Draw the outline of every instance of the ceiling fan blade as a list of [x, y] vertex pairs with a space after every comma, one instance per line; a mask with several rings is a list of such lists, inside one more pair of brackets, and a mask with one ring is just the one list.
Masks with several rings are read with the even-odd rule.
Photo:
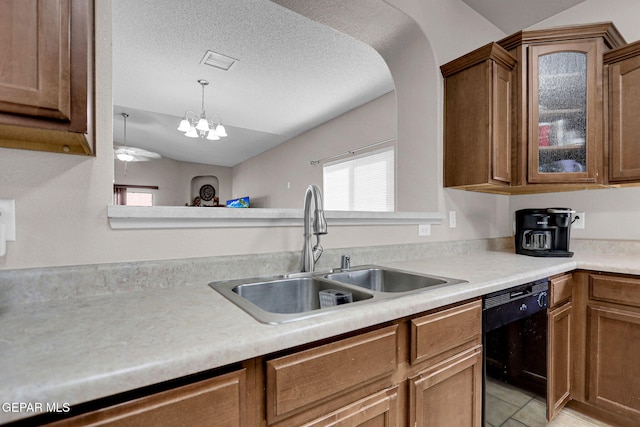
[[158, 159], [162, 157], [160, 154], [139, 148], [135, 147], [125, 146], [118, 146], [113, 148], [116, 155], [121, 154], [127, 154], [133, 156], [133, 159], [127, 161], [149, 161], [153, 159]]

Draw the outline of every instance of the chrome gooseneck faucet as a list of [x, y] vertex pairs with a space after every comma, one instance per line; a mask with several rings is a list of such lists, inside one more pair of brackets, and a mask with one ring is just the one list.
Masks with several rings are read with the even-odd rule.
[[[320, 190], [317, 185], [309, 185], [306, 191], [304, 199], [304, 242], [301, 257], [301, 272], [313, 272], [315, 269], [315, 264], [321, 256], [323, 249], [320, 243], [320, 234], [327, 234], [327, 223], [324, 215], [322, 198]], [[311, 240], [311, 234], [316, 235], [316, 244], [312, 249]], [[314, 207], [313, 224], [311, 222], [311, 206], [312, 200]], [[313, 233], [311, 230], [312, 225], [313, 227]]]

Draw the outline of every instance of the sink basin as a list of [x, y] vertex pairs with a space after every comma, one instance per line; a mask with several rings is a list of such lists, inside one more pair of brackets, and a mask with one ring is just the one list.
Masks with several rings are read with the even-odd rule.
[[360, 266], [355, 268], [332, 273], [325, 275], [325, 278], [379, 292], [388, 293], [399, 293], [416, 291], [427, 288], [431, 288], [465, 282], [461, 280], [429, 275], [416, 274], [399, 270], [374, 266]]
[[[466, 281], [430, 275], [417, 274], [389, 268], [369, 265], [342, 270], [337, 270], [330, 273], [297, 273], [287, 276], [233, 280], [210, 283], [209, 286], [262, 323], [276, 324], [299, 320], [333, 312], [352, 306], [371, 303], [375, 301], [389, 299], [429, 289], [465, 282]], [[353, 302], [327, 307], [320, 307], [320, 291], [330, 291], [334, 293], [351, 293]]]
[[209, 285], [262, 323], [280, 323], [305, 318], [327, 310], [339, 309], [342, 305], [321, 308], [319, 292], [332, 289], [344, 293], [351, 293], [353, 302], [347, 304], [353, 304], [373, 298], [373, 295], [360, 289], [344, 287], [340, 284], [309, 275], [305, 277], [263, 279], [247, 279], [213, 283]]

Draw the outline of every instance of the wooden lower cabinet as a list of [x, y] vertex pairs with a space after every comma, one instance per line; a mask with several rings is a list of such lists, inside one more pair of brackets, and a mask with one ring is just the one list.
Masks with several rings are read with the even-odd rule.
[[56, 427], [95, 426], [132, 427], [165, 426], [211, 426], [238, 427], [247, 425], [246, 383], [245, 369], [155, 394], [114, 406], [109, 407], [51, 424]]
[[400, 421], [399, 420], [400, 412], [398, 390], [398, 385], [389, 389], [379, 392], [303, 425], [307, 427], [336, 426], [371, 427], [400, 427]]
[[474, 300], [396, 321], [392, 325], [266, 361], [266, 411], [267, 425], [276, 427], [291, 426], [432, 426], [461, 425], [466, 426], [481, 426], [482, 386], [481, 300]]
[[[565, 368], [570, 367], [569, 379], [570, 385], [568, 406], [615, 426], [637, 427], [640, 414], [640, 276], [586, 271], [573, 272], [573, 295], [569, 306], [565, 303], [549, 311], [550, 342], [556, 343], [556, 349], [550, 349], [550, 355], [557, 364], [554, 369], [562, 373], [554, 375], [556, 379], [553, 398], [556, 406], [565, 394], [563, 381]], [[570, 331], [570, 342], [568, 350], [562, 345], [564, 331], [568, 326]], [[564, 351], [570, 352], [565, 358]]]
[[431, 361], [431, 365], [436, 361], [445, 359], [481, 344], [482, 305], [478, 300], [472, 302], [437, 311], [411, 320], [411, 364], [413, 365], [421, 361]]
[[588, 321], [590, 330], [588, 348], [589, 353], [588, 392], [588, 401], [601, 408], [626, 416], [631, 419], [640, 420], [640, 312], [618, 308], [590, 305], [588, 309]]
[[570, 399], [571, 393], [572, 363], [572, 353], [571, 349], [572, 335], [572, 306], [571, 302], [568, 302], [558, 307], [549, 310], [548, 317], [548, 344], [547, 349], [548, 353], [547, 364], [547, 418], [550, 422]]
[[266, 362], [266, 417], [269, 425], [288, 426], [298, 426], [352, 402], [392, 385], [392, 376], [396, 373], [398, 366], [398, 325], [396, 324], [277, 358]]
[[480, 345], [437, 365], [426, 369], [410, 379], [409, 425], [414, 427], [439, 426], [462, 426], [477, 427], [481, 426], [482, 408], [482, 349]]

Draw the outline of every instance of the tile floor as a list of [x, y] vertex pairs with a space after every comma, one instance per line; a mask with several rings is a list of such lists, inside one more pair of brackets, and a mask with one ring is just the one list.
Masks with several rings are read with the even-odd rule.
[[527, 392], [493, 380], [488, 380], [486, 386], [486, 414], [485, 427], [542, 427], [546, 426], [561, 427], [609, 427], [609, 424], [593, 419], [567, 408], [563, 409], [551, 423], [546, 422], [546, 404], [543, 399]]

